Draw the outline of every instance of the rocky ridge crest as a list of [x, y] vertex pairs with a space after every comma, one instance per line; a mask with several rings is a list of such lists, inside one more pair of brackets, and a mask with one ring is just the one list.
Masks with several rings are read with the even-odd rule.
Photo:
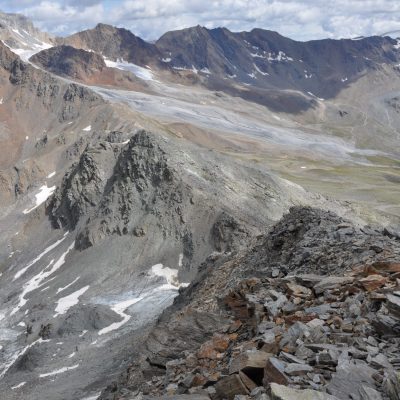
[[[120, 380], [103, 392], [101, 399], [154, 399], [158, 398], [234, 400], [257, 399], [292, 400], [302, 398], [329, 400], [360, 399], [383, 399], [398, 400], [400, 380], [399, 336], [400, 322], [400, 241], [395, 237], [388, 238], [384, 233], [367, 229], [346, 235], [346, 241], [365, 250], [363, 258], [349, 249], [336, 247], [337, 259], [345, 258], [347, 262], [318, 272], [305, 260], [286, 269], [278, 268], [273, 260], [285, 259], [286, 248], [277, 248], [270, 260], [265, 259], [263, 252], [270, 242], [276, 241], [278, 232], [297, 237], [292, 243], [294, 252], [298, 251], [306, 239], [314, 254], [326, 252], [321, 242], [339, 246], [343, 239], [338, 234], [331, 237], [315, 235], [318, 231], [330, 227], [333, 233], [352, 227], [350, 223], [330, 213], [315, 209], [294, 208], [266, 235], [258, 238], [248, 250], [211, 257], [201, 266], [198, 278], [176, 298], [174, 305], [165, 311], [150, 334], [141, 358], [130, 367]], [[372, 238], [382, 247], [382, 251], [369, 252]], [[291, 226], [296, 220], [298, 227], [295, 234]], [[330, 260], [319, 260], [321, 267]]]

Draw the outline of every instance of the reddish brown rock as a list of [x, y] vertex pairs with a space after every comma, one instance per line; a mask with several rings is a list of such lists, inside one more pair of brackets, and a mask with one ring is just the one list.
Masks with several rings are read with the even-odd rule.
[[366, 291], [367, 290], [369, 292], [373, 291], [385, 285], [388, 280], [387, 278], [382, 276], [382, 275], [377, 274], [373, 274], [359, 280], [362, 285]]
[[224, 399], [233, 400], [236, 395], [245, 395], [249, 394], [249, 391], [244, 384], [238, 373], [233, 375], [227, 376], [222, 379], [216, 383], [215, 387], [217, 395], [219, 399]]
[[251, 370], [259, 369], [263, 370], [267, 364], [267, 360], [271, 357], [271, 354], [260, 351], [255, 350], [251, 350], [240, 354], [236, 356], [232, 359], [229, 371], [230, 374], [235, 373], [239, 371], [243, 371], [245, 372]]
[[221, 358], [222, 354], [221, 353], [225, 352], [228, 347], [230, 342], [231, 342], [231, 338], [236, 338], [236, 336], [225, 335], [221, 335], [215, 334], [212, 339], [206, 342], [202, 345], [197, 353], [197, 357], [200, 359], [209, 359], [213, 360]]
[[266, 366], [264, 370], [264, 381], [263, 379], [264, 386], [268, 386], [272, 383], [277, 383], [282, 385], [286, 385], [289, 383], [289, 379], [287, 377], [284, 372], [284, 367], [278, 359], [274, 358], [269, 358], [267, 362]]

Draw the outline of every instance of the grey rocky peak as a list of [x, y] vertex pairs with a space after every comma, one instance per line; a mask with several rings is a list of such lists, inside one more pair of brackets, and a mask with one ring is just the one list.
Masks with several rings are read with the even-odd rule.
[[54, 40], [53, 36], [41, 31], [37, 28], [34, 25], [28, 18], [21, 14], [8, 13], [0, 12], [0, 39], [8, 46], [19, 49], [26, 49], [39, 48], [46, 44], [51, 44]]
[[160, 54], [157, 48], [152, 44], [145, 41], [128, 30], [123, 28], [117, 28], [109, 25], [98, 23], [95, 28], [76, 33], [66, 38], [57, 39], [59, 43], [81, 48], [99, 53], [113, 60], [122, 59], [128, 62], [143, 66], [155, 64], [159, 64], [159, 60]]

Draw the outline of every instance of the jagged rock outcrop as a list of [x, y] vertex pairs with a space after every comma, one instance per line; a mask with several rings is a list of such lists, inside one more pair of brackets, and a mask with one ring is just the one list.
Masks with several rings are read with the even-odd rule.
[[53, 226], [57, 228], [64, 227], [68, 229], [75, 229], [81, 217], [87, 218], [91, 210], [100, 202], [107, 180], [111, 178], [112, 168], [115, 163], [117, 155], [114, 149], [106, 141], [93, 147], [87, 147], [85, 151], [82, 155], [78, 163], [74, 164], [69, 171], [64, 177], [61, 185], [52, 198], [47, 209]]
[[[73, 165], [64, 178], [62, 183], [48, 203], [47, 212], [54, 227], [78, 231], [76, 245], [77, 249], [84, 249], [98, 244], [103, 240], [117, 236], [130, 236], [147, 240], [146, 234], [156, 237], [161, 241], [170, 240], [174, 243], [180, 243], [185, 262], [196, 260], [199, 262], [212, 251], [230, 251], [239, 246], [244, 246], [260, 225], [253, 214], [253, 210], [246, 209], [246, 213], [253, 216], [245, 222], [243, 218], [238, 218], [236, 209], [243, 206], [233, 197], [227, 201], [224, 193], [221, 198], [206, 189], [215, 182], [212, 173], [204, 164], [196, 167], [204, 170], [205, 179], [187, 167], [194, 165], [188, 153], [181, 153], [166, 137], [140, 130], [127, 144], [102, 142], [94, 147], [87, 147], [80, 159], [79, 163]], [[223, 186], [213, 191], [225, 190]], [[186, 160], [182, 159], [181, 154], [186, 154]]]
[[332, 274], [355, 265], [360, 265], [376, 260], [397, 260], [400, 256], [398, 242], [392, 240], [381, 231], [370, 227], [357, 227], [332, 212], [323, 212], [300, 208], [295, 208], [276, 225], [265, 240], [259, 246], [257, 250], [257, 259], [249, 259], [248, 266], [253, 265], [261, 270], [266, 267], [270, 269], [276, 268], [281, 271], [289, 272], [294, 271], [299, 272]]
[[181, 211], [190, 201], [191, 191], [189, 187], [183, 184], [178, 176], [177, 177], [168, 162], [164, 151], [153, 137], [144, 132], [140, 132], [131, 140], [126, 149], [122, 150], [114, 169], [111, 179], [108, 183], [99, 207], [96, 211], [94, 216], [97, 220], [88, 224], [78, 237], [78, 246], [84, 248], [93, 244], [106, 235], [116, 234], [121, 235], [131, 233], [138, 226], [148, 224], [140, 220], [142, 212], [148, 214], [163, 232], [164, 235], [175, 234], [172, 230], [182, 224], [184, 216]]

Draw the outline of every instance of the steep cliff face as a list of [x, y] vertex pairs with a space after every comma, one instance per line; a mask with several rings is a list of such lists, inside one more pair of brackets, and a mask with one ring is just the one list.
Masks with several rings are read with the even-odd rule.
[[[51, 142], [62, 144], [62, 133], [68, 125], [88, 116], [105, 105], [104, 100], [99, 96], [87, 88], [59, 80], [55, 77], [24, 62], [4, 45], [0, 42], [0, 75], [1, 83], [0, 94], [1, 102], [0, 106], [1, 130], [0, 143], [3, 149], [0, 156], [0, 173], [4, 190], [0, 195], [3, 204], [9, 204], [17, 198], [13, 194], [23, 193], [23, 189], [38, 182], [37, 170], [45, 170], [38, 159], [38, 155], [43, 155], [45, 147], [52, 148]], [[31, 176], [32, 180], [28, 183], [19, 182], [20, 176]]]

